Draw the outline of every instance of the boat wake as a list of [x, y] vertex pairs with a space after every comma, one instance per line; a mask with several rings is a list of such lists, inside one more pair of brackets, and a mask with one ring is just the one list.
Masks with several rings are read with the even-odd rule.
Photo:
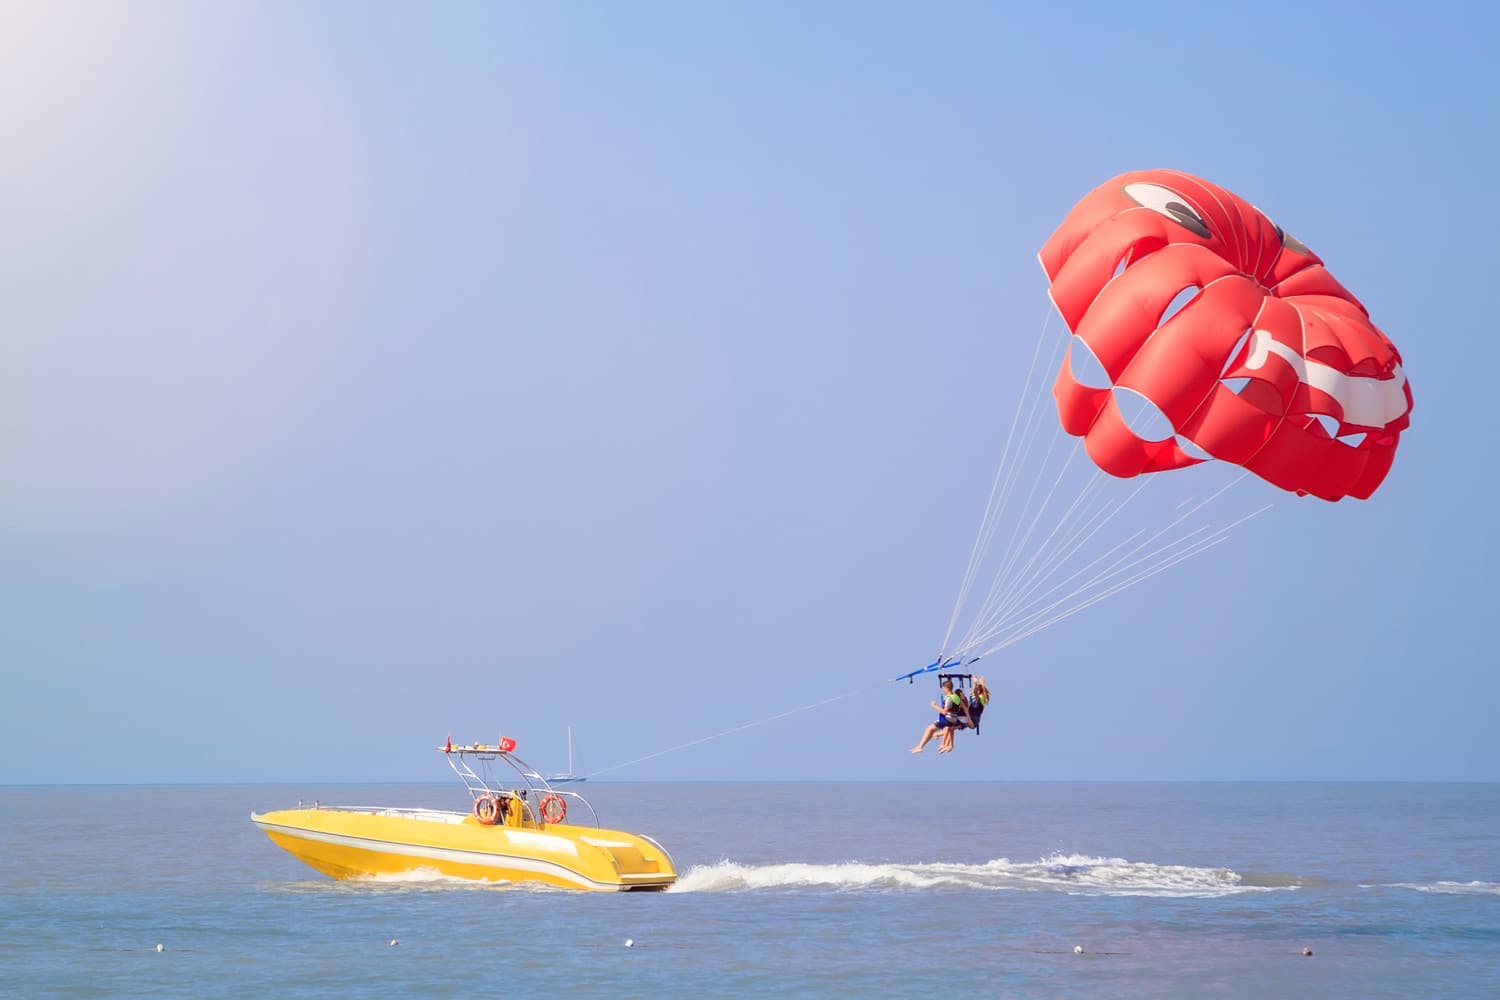
[[408, 871], [396, 873], [369, 873], [333, 880], [318, 879], [295, 882], [283, 886], [286, 890], [324, 894], [335, 892], [365, 893], [385, 891], [420, 890], [477, 890], [482, 891], [498, 889], [528, 892], [550, 892], [565, 891], [541, 884], [513, 882], [497, 879], [472, 879], [446, 874], [430, 867], [422, 867]]
[[501, 889], [514, 892], [551, 893], [566, 892], [570, 890], [541, 883], [477, 878], [473, 879], [446, 874], [432, 868], [425, 867], [399, 873], [371, 874], [347, 880], [344, 884], [354, 884], [369, 887], [412, 887], [420, 889], [469, 889], [488, 890]]
[[1381, 885], [1363, 885], [1362, 888], [1387, 888], [1413, 890], [1418, 892], [1451, 895], [1500, 895], [1500, 883], [1477, 881], [1464, 882], [1446, 881], [1440, 881], [1432, 883], [1389, 883]]
[[382, 874], [364, 874], [338, 879], [312, 879], [286, 883], [280, 886], [284, 891], [322, 895], [333, 893], [347, 893], [362, 894], [388, 892], [446, 890], [484, 890], [498, 887], [517, 888], [511, 883], [499, 881], [471, 880], [448, 875], [431, 868], [422, 868], [407, 872]]
[[1057, 892], [1076, 895], [1199, 898], [1294, 889], [1302, 882], [1294, 876], [1243, 876], [1229, 869], [1157, 864], [1114, 858], [1056, 854], [1031, 862], [1017, 862], [1003, 858], [976, 865], [945, 863], [881, 864], [860, 863], [743, 865], [727, 860], [713, 865], [692, 867], [670, 891], [677, 892], [731, 892], [791, 888], [824, 888], [845, 891], [964, 891], [971, 890]]
[[506, 884], [502, 882], [492, 882], [449, 875], [430, 867], [421, 867], [412, 870], [396, 873], [375, 873], [363, 875], [351, 880], [356, 882], [395, 885], [418, 884], [447, 884], [468, 886]]

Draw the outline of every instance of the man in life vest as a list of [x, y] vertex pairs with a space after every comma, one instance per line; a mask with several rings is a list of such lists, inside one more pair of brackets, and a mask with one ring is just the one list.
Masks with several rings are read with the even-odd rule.
[[968, 702], [960, 695], [954, 693], [952, 680], [944, 678], [941, 683], [942, 696], [941, 703], [934, 701], [929, 704], [939, 713], [936, 721], [927, 726], [918, 744], [909, 750], [912, 754], [921, 753], [926, 745], [938, 732], [947, 730], [968, 720]]

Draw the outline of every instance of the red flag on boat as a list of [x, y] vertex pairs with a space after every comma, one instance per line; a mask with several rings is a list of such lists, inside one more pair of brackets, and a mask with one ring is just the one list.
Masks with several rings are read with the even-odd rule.
[[513, 738], [502, 736], [499, 742], [498, 749], [502, 752], [512, 752], [516, 747], [516, 742]]

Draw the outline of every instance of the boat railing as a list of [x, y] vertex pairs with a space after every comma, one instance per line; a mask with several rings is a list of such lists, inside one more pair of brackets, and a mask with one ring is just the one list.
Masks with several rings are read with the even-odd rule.
[[[363, 813], [419, 819], [436, 820], [451, 823], [460, 823], [467, 814], [446, 810], [423, 807], [398, 807], [374, 805], [351, 805], [341, 804], [323, 805], [319, 802], [315, 801], [310, 808], [327, 811]], [[299, 800], [299, 807], [303, 806]]]
[[[578, 793], [559, 789], [551, 789], [550, 794], [566, 799], [574, 800], [589, 812], [589, 824], [597, 828], [601, 825], [591, 803]], [[579, 825], [576, 820], [571, 820], [572, 825]]]
[[[579, 793], [555, 788], [535, 769], [512, 753], [495, 748], [441, 747], [451, 768], [464, 783], [474, 802], [483, 796], [513, 796], [519, 800], [523, 808], [527, 825], [540, 826], [545, 824], [541, 804], [548, 796], [554, 796], [566, 805], [569, 799], [575, 800], [589, 813], [588, 824], [599, 827], [599, 821], [593, 806]], [[505, 764], [520, 782], [502, 780], [491, 772], [497, 762]], [[576, 816], [571, 822], [576, 826], [581, 816]], [[471, 759], [478, 762], [478, 768], [470, 764]]]

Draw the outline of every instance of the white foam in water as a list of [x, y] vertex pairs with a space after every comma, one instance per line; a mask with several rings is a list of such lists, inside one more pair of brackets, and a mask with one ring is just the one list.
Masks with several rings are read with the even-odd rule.
[[728, 860], [706, 866], [695, 866], [680, 877], [672, 892], [721, 892], [808, 887], [820, 887], [847, 890], [903, 891], [941, 890], [1048, 891], [1085, 895], [1186, 897], [1208, 897], [1296, 888], [1291, 884], [1270, 886], [1245, 884], [1240, 875], [1228, 869], [1155, 864], [1122, 859], [1055, 854], [1034, 862], [1014, 862], [1003, 858], [976, 865], [941, 863], [888, 864], [859, 863], [743, 865]]
[[483, 881], [466, 879], [449, 875], [428, 867], [421, 867], [398, 873], [386, 873], [362, 875], [350, 881], [368, 882], [386, 884], [442, 883], [466, 885], [484, 884]]
[[[365, 886], [391, 887], [414, 886], [431, 889], [476, 889], [480, 890], [502, 888], [509, 891], [528, 892], [563, 892], [570, 891], [542, 883], [532, 882], [513, 882], [502, 879], [472, 879], [446, 874], [430, 867], [420, 867], [412, 870], [396, 873], [368, 874], [349, 879], [345, 882]], [[324, 887], [328, 883], [319, 882], [318, 887]]]
[[1462, 895], [1500, 895], [1500, 883], [1474, 881], [1463, 883], [1451, 881], [1439, 881], [1434, 883], [1392, 883], [1388, 887], [1413, 890], [1426, 893]]
[[[447, 874], [430, 867], [422, 867], [398, 873], [364, 874], [334, 884], [383, 889], [398, 889], [402, 887], [418, 887], [423, 889], [446, 890], [462, 889], [481, 890], [500, 888], [516, 891], [563, 891], [538, 883], [515, 883], [501, 879], [469, 879]], [[315, 886], [326, 889], [329, 883], [319, 882]]]

